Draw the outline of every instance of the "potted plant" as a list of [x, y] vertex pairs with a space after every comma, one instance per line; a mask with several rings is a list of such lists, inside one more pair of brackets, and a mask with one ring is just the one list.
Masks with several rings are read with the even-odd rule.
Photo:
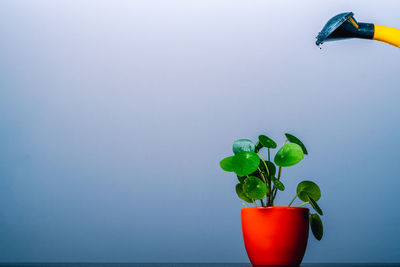
[[[255, 207], [249, 207], [245, 204], [245, 208], [241, 209], [241, 219], [244, 242], [249, 259], [253, 265], [264, 265], [297, 266], [301, 264], [307, 245], [309, 226], [316, 240], [321, 240], [323, 233], [323, 226], [320, 217], [323, 213], [317, 202], [321, 196], [320, 188], [314, 182], [306, 180], [299, 183], [292, 201], [286, 206], [274, 206], [274, 202], [279, 191], [286, 190], [282, 180], [282, 169], [299, 163], [308, 152], [304, 145], [297, 137], [286, 133], [286, 140], [283, 145], [276, 153], [271, 162], [271, 150], [277, 148], [276, 142], [264, 135], [260, 135], [256, 144], [248, 139], [236, 140], [233, 144], [233, 155], [225, 158], [219, 164], [224, 171], [236, 173], [238, 181], [236, 188], [236, 192], [239, 198], [248, 203], [252, 203]], [[291, 206], [297, 198], [303, 202], [297, 207]], [[306, 205], [311, 206], [316, 213], [310, 213]], [[262, 149], [266, 150], [265, 160], [261, 153]]]

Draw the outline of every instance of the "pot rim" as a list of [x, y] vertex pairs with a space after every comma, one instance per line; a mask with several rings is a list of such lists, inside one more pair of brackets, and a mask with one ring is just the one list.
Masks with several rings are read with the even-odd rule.
[[272, 206], [268, 207], [249, 207], [241, 208], [241, 210], [248, 209], [263, 209], [263, 210], [267, 209], [284, 210], [309, 210], [308, 208], [304, 207], [297, 207], [281, 206]]

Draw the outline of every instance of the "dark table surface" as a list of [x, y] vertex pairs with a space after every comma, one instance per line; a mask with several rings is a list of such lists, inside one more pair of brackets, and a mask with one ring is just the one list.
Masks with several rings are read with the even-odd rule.
[[[0, 266], [17, 267], [37, 267], [41, 266], [46, 267], [251, 267], [251, 264], [247, 263], [0, 263]], [[300, 266], [303, 267], [400, 267], [400, 263], [305, 263]]]

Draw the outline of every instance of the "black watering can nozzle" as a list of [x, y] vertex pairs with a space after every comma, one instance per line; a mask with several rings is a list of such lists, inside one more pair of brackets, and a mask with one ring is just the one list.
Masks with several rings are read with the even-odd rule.
[[356, 38], [369, 39], [381, 41], [400, 48], [400, 29], [368, 23], [363, 23], [357, 22], [352, 12], [345, 12], [347, 13], [342, 13], [335, 16], [330, 19], [319, 33], [316, 38], [317, 38], [316, 45], [319, 46], [326, 41], [352, 38]]
[[353, 12], [345, 12], [347, 13], [342, 13], [335, 16], [330, 19], [319, 33], [317, 36], [316, 45], [319, 46], [326, 41], [330, 41], [342, 39], [353, 38], [373, 39], [374, 35], [374, 24], [370, 23], [361, 23], [357, 22], [354, 16]]

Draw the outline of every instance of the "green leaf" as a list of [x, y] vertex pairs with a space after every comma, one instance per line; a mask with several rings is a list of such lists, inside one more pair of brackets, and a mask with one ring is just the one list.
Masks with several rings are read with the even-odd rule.
[[285, 134], [285, 135], [289, 142], [297, 144], [302, 148], [303, 153], [307, 155], [308, 153], [308, 152], [304, 144], [296, 137], [290, 134], [286, 133]]
[[314, 236], [317, 240], [321, 240], [323, 236], [323, 225], [320, 216], [317, 214], [310, 214], [310, 224], [312, 232]]
[[243, 151], [254, 152], [255, 152], [255, 146], [253, 142], [251, 140], [247, 139], [238, 139], [240, 140], [236, 140], [233, 144], [233, 153], [236, 154]]
[[279, 150], [276, 154], [274, 160], [275, 164], [281, 167], [289, 167], [294, 165], [301, 161], [304, 157], [303, 152], [300, 146], [294, 143], [289, 143], [280, 148]]
[[220, 167], [225, 171], [229, 172], [233, 172], [234, 170], [234, 168], [233, 161], [232, 161], [234, 156], [229, 156], [231, 157], [227, 157], [220, 161]]
[[272, 177], [272, 180], [276, 188], [279, 188], [277, 189], [281, 191], [285, 190], [285, 187], [283, 183], [275, 177]]
[[[264, 163], [261, 159], [260, 161], [259, 168], [263, 174], [264, 176], [267, 180], [270, 180], [270, 177], [273, 177], [275, 175], [276, 169], [274, 164], [268, 161], [267, 161]], [[268, 166], [268, 171], [267, 169]], [[256, 176], [258, 175], [253, 175]]]
[[239, 152], [234, 156], [233, 157], [232, 162], [234, 167], [234, 171], [237, 175], [241, 176], [245, 176], [250, 174], [257, 170], [260, 162], [260, 159], [256, 153], [252, 152], [242, 151], [243, 152]]
[[266, 161], [266, 164], [268, 168], [270, 176], [272, 177], [275, 176], [276, 172], [276, 168], [274, 164], [270, 161]]
[[305, 202], [309, 201], [309, 197], [311, 197], [314, 201], [318, 201], [319, 200], [321, 196], [321, 192], [319, 187], [318, 186], [318, 185], [311, 181], [303, 181], [299, 183], [297, 187], [297, 195], [299, 198], [300, 199]]
[[323, 215], [323, 213], [321, 209], [317, 203], [312, 197], [308, 196], [309, 200], [309, 201], [311, 205], [318, 214]]
[[276, 142], [274, 141], [270, 138], [264, 135], [261, 135], [258, 137], [259, 141], [259, 142], [263, 147], [275, 149], [277, 146]]
[[238, 183], [235, 188], [237, 194], [239, 198], [249, 203], [251, 203], [254, 201], [248, 197], [247, 196], [243, 191], [243, 185], [242, 183]]
[[259, 141], [258, 140], [255, 147], [255, 151], [253, 152], [258, 153], [261, 148], [263, 147]]
[[241, 176], [237, 175], [238, 180], [240, 183], [244, 183], [244, 180], [248, 177], [244, 176]]
[[249, 176], [251, 177], [246, 178], [243, 186], [243, 191], [248, 197], [252, 199], [257, 200], [261, 199], [265, 197], [267, 192], [267, 188], [265, 184], [258, 178], [253, 176]]

